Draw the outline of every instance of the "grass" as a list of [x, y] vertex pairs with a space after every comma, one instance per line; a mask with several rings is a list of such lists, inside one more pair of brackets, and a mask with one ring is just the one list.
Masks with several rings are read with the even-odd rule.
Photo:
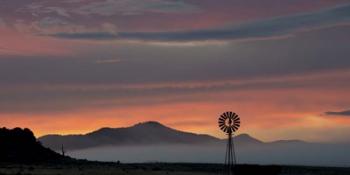
[[[222, 165], [214, 164], [186, 164], [178, 163], [170, 164], [160, 163], [138, 164], [121, 164], [111, 163], [89, 162], [81, 162], [83, 163], [65, 164], [60, 165], [46, 164], [20, 165], [21, 164], [0, 164], [0, 175], [213, 175], [222, 174]], [[276, 174], [285, 175], [350, 175], [350, 168], [320, 167], [283, 166], [269, 166], [247, 165], [239, 165], [237, 175], [278, 175]]]

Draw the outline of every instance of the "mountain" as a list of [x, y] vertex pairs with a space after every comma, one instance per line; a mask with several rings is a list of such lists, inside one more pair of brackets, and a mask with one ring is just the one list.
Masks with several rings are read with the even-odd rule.
[[47, 162], [51, 162], [66, 161], [71, 159], [63, 156], [49, 149], [44, 147], [37, 141], [32, 132], [28, 129], [14, 128], [15, 129], [0, 128], [0, 162], [13, 163], [28, 163]]
[[190, 133], [177, 130], [167, 127], [157, 122], [151, 121], [149, 122], [140, 123], [130, 127], [120, 128], [102, 128], [96, 131], [83, 135], [68, 135], [64, 136], [60, 135], [49, 135], [39, 138], [40, 142], [46, 146], [52, 149], [56, 150], [60, 149], [62, 143], [66, 149], [71, 150], [81, 149], [104, 146], [112, 146], [135, 145], [144, 145], [167, 144], [204, 144], [220, 142], [220, 139], [207, 135]]
[[[82, 135], [49, 135], [39, 138], [43, 145], [55, 150], [59, 150], [63, 144], [69, 155], [74, 158], [83, 159], [105, 161], [117, 161], [133, 163], [138, 162], [181, 162], [214, 163], [223, 163], [226, 147], [227, 139], [220, 139], [207, 135], [203, 135], [180, 131], [168, 127], [156, 122], [143, 122], [130, 127], [118, 128], [104, 128]], [[349, 166], [350, 158], [350, 144], [311, 143], [298, 140], [281, 140], [270, 142], [263, 142], [254, 138], [247, 134], [235, 135], [234, 142], [235, 152], [239, 163], [268, 164], [307, 165], [342, 166]]]

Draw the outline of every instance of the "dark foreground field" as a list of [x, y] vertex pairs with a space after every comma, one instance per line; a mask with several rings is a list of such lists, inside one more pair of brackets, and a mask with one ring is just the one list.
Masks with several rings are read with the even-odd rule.
[[[125, 164], [103, 163], [75, 163], [77, 164], [56, 165], [50, 164], [24, 165], [0, 164], [0, 175], [115, 175], [188, 175], [216, 175], [221, 173], [222, 166], [215, 164], [166, 164], [160, 163], [138, 164]], [[317, 167], [280, 166], [267, 166], [245, 165], [239, 165], [237, 168], [237, 175], [241, 174], [242, 175], [350, 175], [350, 168], [339, 168]]]

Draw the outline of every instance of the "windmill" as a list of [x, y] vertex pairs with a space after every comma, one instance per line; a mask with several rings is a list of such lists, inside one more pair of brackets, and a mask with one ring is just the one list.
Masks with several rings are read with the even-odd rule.
[[228, 135], [228, 140], [226, 150], [225, 160], [224, 169], [224, 175], [233, 175], [234, 173], [234, 168], [236, 164], [236, 158], [234, 146], [233, 139], [232, 137], [235, 131], [237, 131], [240, 125], [240, 119], [238, 115], [236, 113], [232, 112], [226, 112], [221, 115], [220, 116], [218, 121], [219, 127], [220, 129]]
[[62, 156], [65, 156], [65, 152], [66, 154], [63, 143], [61, 146], [61, 150]]

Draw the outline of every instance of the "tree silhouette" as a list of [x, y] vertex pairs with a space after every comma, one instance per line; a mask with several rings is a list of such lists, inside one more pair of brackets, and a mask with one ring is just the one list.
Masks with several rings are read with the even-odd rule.
[[49, 149], [42, 146], [40, 142], [37, 141], [32, 131], [26, 128], [24, 129], [18, 128], [10, 129], [4, 128], [0, 128], [0, 162], [32, 163], [39, 162], [44, 162], [61, 161], [69, 158], [65, 158], [59, 154]]

